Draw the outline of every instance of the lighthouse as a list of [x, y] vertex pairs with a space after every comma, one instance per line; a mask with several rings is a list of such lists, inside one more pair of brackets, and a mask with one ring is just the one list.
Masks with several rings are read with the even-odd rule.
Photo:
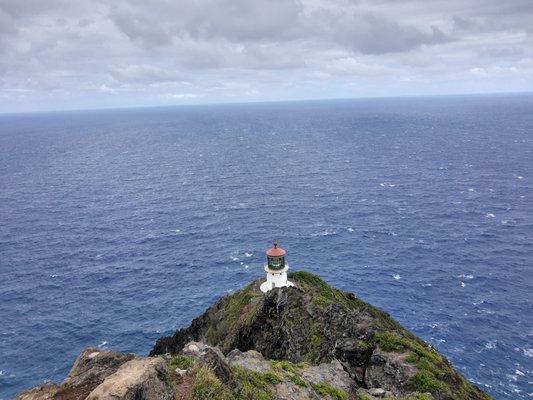
[[286, 251], [282, 248], [278, 246], [277, 242], [274, 242], [273, 247], [266, 251], [267, 263], [264, 268], [267, 280], [260, 285], [260, 290], [265, 293], [276, 287], [290, 287], [295, 285], [287, 279], [287, 271], [290, 267], [285, 262]]

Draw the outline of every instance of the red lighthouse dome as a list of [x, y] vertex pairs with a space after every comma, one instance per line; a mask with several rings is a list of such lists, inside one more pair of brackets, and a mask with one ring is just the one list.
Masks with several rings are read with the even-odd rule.
[[268, 257], [281, 257], [285, 256], [286, 252], [283, 248], [279, 247], [278, 246], [277, 242], [274, 242], [273, 247], [268, 250], [267, 251], [266, 253]]
[[266, 253], [267, 257], [267, 266], [272, 270], [280, 270], [285, 268], [285, 257], [286, 251], [282, 248], [278, 246], [277, 242], [274, 242], [273, 247], [269, 249]]

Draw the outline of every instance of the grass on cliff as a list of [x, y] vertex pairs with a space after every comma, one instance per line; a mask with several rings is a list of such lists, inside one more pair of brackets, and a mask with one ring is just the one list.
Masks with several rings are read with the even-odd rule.
[[256, 400], [274, 400], [275, 398], [271, 385], [282, 381], [283, 379], [277, 374], [273, 372], [269, 372], [261, 373], [236, 366], [231, 367], [235, 375], [236, 379], [241, 385], [241, 394], [243, 399]]
[[253, 283], [227, 297], [227, 301], [223, 308], [224, 316], [218, 325], [210, 327], [205, 334], [205, 341], [209, 344], [214, 345], [218, 345], [220, 349], [224, 352], [231, 350], [231, 348], [233, 338], [232, 333], [236, 331], [238, 327], [250, 324], [258, 309], [259, 303], [259, 296], [253, 292], [252, 287]]
[[454, 371], [452, 367], [438, 352], [425, 346], [416, 339], [403, 337], [394, 332], [386, 331], [388, 332], [379, 332], [374, 335], [374, 340], [384, 352], [408, 352], [404, 360], [416, 366], [418, 372], [412, 377], [411, 382], [412, 390], [419, 392], [430, 392], [435, 394], [440, 393], [445, 394], [455, 400], [486, 398], [491, 397], [479, 397], [481, 394], [474, 386], [458, 373]]
[[210, 368], [204, 366], [194, 370], [194, 379], [192, 387], [192, 400], [203, 400], [207, 399], [216, 400], [237, 400], [238, 398], [235, 393], [219, 380]]
[[205, 366], [194, 365], [189, 373], [192, 378], [191, 400], [198, 400], [275, 400], [273, 388], [274, 385], [283, 381], [283, 377], [273, 371], [269, 371], [262, 373], [246, 369], [236, 366], [231, 367], [236, 380], [240, 384], [240, 389], [231, 389], [216, 376], [211, 368]]
[[286, 361], [270, 360], [269, 362], [272, 369], [285, 378], [289, 380], [296, 385], [302, 387], [309, 387], [308, 383], [299, 376], [300, 369], [307, 367], [302, 364], [294, 364], [290, 362]]
[[305, 271], [296, 271], [289, 274], [290, 279], [296, 282], [305, 289], [309, 289], [318, 292], [318, 296], [314, 296], [314, 305], [320, 308], [324, 308], [334, 304], [338, 304], [347, 311], [354, 310], [366, 311], [371, 315], [376, 318], [378, 324], [388, 328], [401, 328], [401, 326], [385, 312], [367, 303], [350, 293], [347, 293], [333, 287], [316, 275]]
[[349, 400], [349, 394], [343, 390], [334, 387], [324, 382], [320, 382], [312, 385], [313, 389], [319, 394], [323, 397], [330, 396], [331, 399], [336, 400]]

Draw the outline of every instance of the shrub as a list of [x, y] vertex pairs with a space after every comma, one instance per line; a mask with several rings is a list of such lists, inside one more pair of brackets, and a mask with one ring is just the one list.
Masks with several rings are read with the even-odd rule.
[[423, 370], [418, 372], [413, 376], [412, 381], [413, 387], [415, 391], [422, 392], [430, 392], [435, 393], [442, 392], [445, 388], [444, 384], [436, 379], [432, 373], [428, 371]]
[[183, 355], [177, 355], [172, 358], [170, 362], [170, 366], [174, 369], [179, 368], [183, 370], [187, 370], [188, 369], [194, 364], [194, 360], [191, 358], [187, 356]]

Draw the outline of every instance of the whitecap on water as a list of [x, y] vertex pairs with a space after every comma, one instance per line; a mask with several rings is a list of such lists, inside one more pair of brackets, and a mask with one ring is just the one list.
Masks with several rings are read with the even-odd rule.
[[394, 276], [393, 274], [393, 279], [398, 280], [402, 279], [401, 278], [401, 275], [397, 274], [395, 274]]
[[469, 188], [468, 191], [471, 192], [475, 192], [475, 189], [473, 188]]
[[108, 342], [104, 340], [104, 341], [101, 342], [97, 347], [101, 348], [107, 345], [108, 343]]
[[491, 213], [487, 213], [486, 216], [488, 218], [495, 218], [495, 214]]
[[517, 179], [521, 180], [525, 177], [519, 175], [518, 177], [517, 175]]
[[321, 232], [311, 234], [311, 236], [315, 237], [318, 236], [325, 236], [336, 235], [337, 233], [337, 231], [332, 229], [327, 229]]
[[236, 256], [231, 255], [230, 258], [232, 261], [239, 261], [239, 258]]
[[245, 256], [248, 257], [250, 257], [254, 254], [250, 252], [251, 253], [248, 252], [245, 252]]
[[349, 227], [347, 229], [348, 232], [352, 232], [355, 230], [353, 228]]
[[461, 282], [461, 287], [464, 287], [462, 288], [466, 287], [466, 284], [464, 282]]
[[495, 340], [491, 341], [489, 341], [484, 344], [484, 347], [489, 350], [495, 349], [497, 346], [497, 341]]

